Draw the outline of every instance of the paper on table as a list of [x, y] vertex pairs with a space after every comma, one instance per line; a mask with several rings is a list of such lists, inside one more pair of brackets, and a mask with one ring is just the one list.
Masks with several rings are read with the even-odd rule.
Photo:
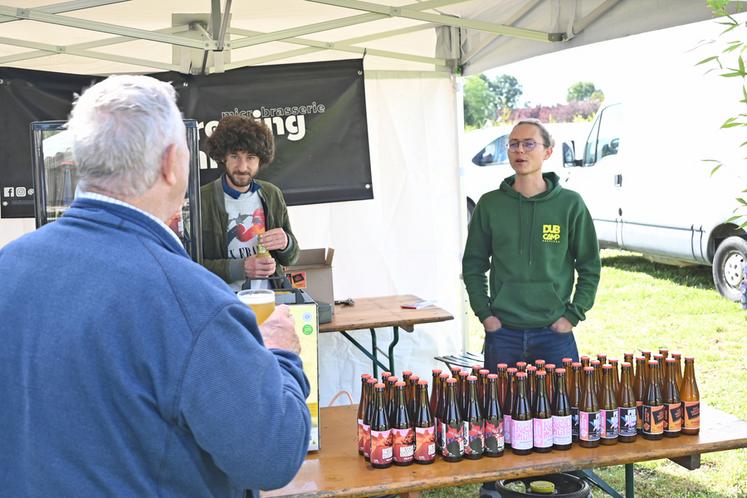
[[421, 300], [410, 303], [405, 303], [401, 305], [401, 308], [406, 309], [420, 309], [435, 304], [435, 300]]

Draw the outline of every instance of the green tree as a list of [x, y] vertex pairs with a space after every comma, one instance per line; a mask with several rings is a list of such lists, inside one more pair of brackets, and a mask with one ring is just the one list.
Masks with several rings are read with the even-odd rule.
[[469, 128], [481, 128], [488, 120], [493, 118], [495, 114], [496, 102], [496, 98], [489, 85], [486, 79], [483, 75], [467, 77], [464, 83], [464, 116], [465, 126]]
[[[734, 18], [728, 11], [729, 0], [707, 0], [707, 4], [712, 10], [715, 16], [719, 17], [719, 23], [726, 27], [720, 36], [727, 35], [734, 38], [722, 51], [720, 55], [715, 55], [701, 60], [697, 65], [717, 63], [720, 76], [728, 78], [735, 78], [740, 81], [738, 95], [738, 106], [734, 106], [738, 112], [723, 123], [721, 128], [747, 127], [747, 71], [742, 53], [747, 49], [747, 41], [745, 41], [747, 34], [747, 27]], [[743, 220], [739, 228], [747, 228], [747, 204], [746, 195], [736, 199], [737, 205], [734, 216], [727, 221], [734, 222]], [[716, 164], [711, 173], [715, 173], [723, 164], [717, 160], [705, 160]], [[743, 148], [747, 146], [747, 139], [739, 145]], [[745, 188], [742, 193], [747, 193]]]
[[577, 82], [569, 87], [567, 94], [567, 102], [591, 101], [590, 100], [601, 102], [604, 98], [603, 92], [595, 87], [594, 83], [590, 82]]
[[500, 116], [496, 116], [505, 122], [516, 107], [518, 100], [523, 93], [523, 88], [514, 76], [503, 74], [491, 81], [483, 75], [481, 75], [488, 85], [495, 96], [497, 109], [496, 110], [500, 112]]

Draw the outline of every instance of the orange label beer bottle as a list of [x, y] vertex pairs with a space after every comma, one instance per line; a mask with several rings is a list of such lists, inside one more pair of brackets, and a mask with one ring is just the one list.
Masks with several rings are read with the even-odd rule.
[[648, 386], [646, 370], [646, 360], [644, 356], [636, 357], [636, 369], [634, 381], [634, 388], [637, 410], [637, 429], [639, 433], [642, 432], [643, 412], [643, 406], [645, 399], [647, 386]]
[[685, 371], [682, 383], [682, 389], [680, 395], [683, 408], [683, 421], [681, 433], [689, 435], [695, 435], [699, 433], [700, 425], [700, 409], [699, 392], [694, 371], [694, 357], [685, 357]]
[[667, 437], [675, 437], [679, 436], [681, 432], [682, 412], [681, 400], [676, 378], [675, 369], [676, 360], [673, 358], [665, 358], [666, 371], [663, 395], [665, 406], [665, 418], [664, 435]]

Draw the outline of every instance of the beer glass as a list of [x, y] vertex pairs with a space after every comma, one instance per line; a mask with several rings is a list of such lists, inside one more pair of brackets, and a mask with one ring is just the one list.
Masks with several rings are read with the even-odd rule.
[[250, 307], [255, 312], [257, 323], [261, 324], [271, 315], [275, 308], [275, 294], [273, 290], [267, 289], [249, 289], [240, 291], [236, 294], [240, 301]]

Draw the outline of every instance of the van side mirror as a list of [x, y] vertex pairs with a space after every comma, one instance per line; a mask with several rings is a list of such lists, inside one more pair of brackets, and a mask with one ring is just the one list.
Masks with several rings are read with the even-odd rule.
[[576, 160], [575, 149], [575, 144], [574, 140], [569, 142], [565, 142], [562, 144], [563, 164], [565, 168], [581, 166], [581, 160]]

